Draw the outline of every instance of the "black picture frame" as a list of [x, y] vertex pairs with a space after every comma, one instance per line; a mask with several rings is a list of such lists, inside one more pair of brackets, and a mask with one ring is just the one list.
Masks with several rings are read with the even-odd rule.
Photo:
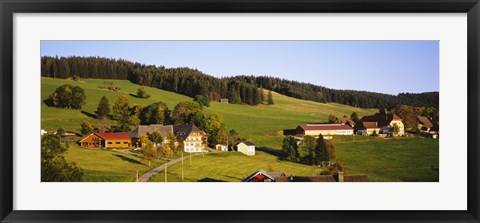
[[[1, 71], [0, 80], [1, 85], [0, 96], [1, 117], [0, 142], [0, 221], [5, 222], [105, 222], [212, 222], [272, 222], [276, 221], [291, 222], [362, 222], [383, 221], [416, 222], [479, 222], [479, 147], [478, 119], [479, 105], [479, 36], [479, 22], [480, 6], [477, 0], [318, 0], [231, 0], [227, 1], [213, 0], [87, 0], [83, 1], [51, 0], [0, 0], [1, 16], [1, 43], [2, 54], [0, 62]], [[459, 12], [468, 13], [468, 118], [461, 123], [468, 125], [468, 210], [464, 211], [253, 211], [86, 211], [27, 211], [13, 210], [13, 128], [13, 55], [13, 13], [83, 13], [81, 12], [98, 13], [151, 13], [155, 12], [204, 13], [305, 13], [309, 12], [342, 13], [454, 13]]]

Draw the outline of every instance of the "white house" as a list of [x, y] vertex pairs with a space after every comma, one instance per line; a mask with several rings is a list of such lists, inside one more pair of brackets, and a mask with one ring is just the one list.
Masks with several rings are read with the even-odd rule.
[[44, 136], [42, 135], [47, 134], [47, 131], [43, 129], [41, 129], [41, 135]]
[[228, 149], [227, 145], [221, 144], [217, 144], [216, 146], [216, 150], [223, 151], [228, 151]]
[[249, 141], [246, 141], [239, 143], [237, 146], [238, 151], [250, 156], [256, 155], [255, 154], [255, 144]]

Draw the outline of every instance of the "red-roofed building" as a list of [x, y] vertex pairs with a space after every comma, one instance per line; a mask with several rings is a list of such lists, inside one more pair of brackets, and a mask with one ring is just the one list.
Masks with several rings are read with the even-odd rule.
[[100, 133], [96, 132], [89, 135], [83, 139], [79, 141], [79, 145], [83, 147], [96, 148], [94, 147], [101, 148], [103, 147], [108, 148], [127, 148], [132, 146], [132, 142], [131, 138], [129, 134], [124, 132], [114, 133]]
[[324, 136], [341, 135], [352, 135], [353, 133], [353, 129], [350, 125], [340, 124], [305, 124], [303, 125], [299, 125], [296, 129], [296, 133], [299, 135], [304, 135], [317, 136], [321, 134]]

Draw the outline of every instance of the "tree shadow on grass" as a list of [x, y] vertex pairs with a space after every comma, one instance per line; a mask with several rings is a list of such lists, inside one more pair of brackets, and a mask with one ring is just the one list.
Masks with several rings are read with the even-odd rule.
[[92, 113], [82, 110], [81, 113], [91, 118], [97, 119], [97, 115], [93, 113]]
[[240, 181], [244, 179], [232, 176], [220, 174], [218, 175], [232, 179], [236, 180], [234, 181]]
[[147, 164], [144, 164], [134, 159], [129, 158], [119, 154], [111, 154], [125, 161], [135, 164], [145, 165]]
[[256, 150], [267, 153], [271, 155], [276, 156], [280, 161], [282, 157], [282, 152], [280, 150], [264, 147], [257, 147]]
[[48, 99], [43, 100], [43, 103], [49, 107], [55, 107], [52, 100], [50, 98], [46, 98]]
[[130, 93], [129, 95], [135, 98], [144, 99], [135, 94]]
[[292, 136], [296, 135], [296, 129], [283, 129], [283, 135], [288, 136], [286, 135], [290, 135]]

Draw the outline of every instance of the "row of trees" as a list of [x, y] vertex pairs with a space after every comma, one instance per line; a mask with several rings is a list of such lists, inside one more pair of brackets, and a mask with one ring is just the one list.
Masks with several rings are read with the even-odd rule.
[[129, 61], [95, 57], [48, 57], [46, 56], [41, 59], [42, 66], [41, 71], [42, 76], [57, 78], [69, 78], [75, 76], [83, 78], [120, 79], [132, 81], [134, 83], [166, 90], [186, 95], [192, 97], [196, 95], [202, 95], [212, 100], [218, 100], [222, 97], [229, 98], [230, 103], [240, 103], [252, 105], [256, 105], [264, 102], [264, 92], [256, 87], [256, 85], [232, 80], [224, 78], [222, 79], [207, 75], [195, 69], [185, 68], [166, 68], [162, 66], [148, 66], [143, 64], [130, 62]]
[[301, 99], [325, 103], [328, 102], [332, 102], [350, 105], [355, 107], [370, 108], [384, 108], [391, 109], [399, 104], [403, 104], [418, 107], [432, 107], [438, 109], [439, 103], [439, 92], [413, 93], [401, 93], [397, 95], [392, 95], [366, 91], [344, 90], [338, 90], [312, 84], [288, 80], [280, 78], [265, 76], [236, 76], [229, 79], [255, 84], [260, 87], [277, 92], [281, 94]]
[[292, 136], [286, 136], [283, 141], [282, 146], [282, 154], [284, 159], [296, 162], [304, 163], [310, 165], [323, 166], [327, 162], [331, 160], [335, 160], [336, 158], [335, 148], [334, 145], [325, 140], [321, 133], [318, 138], [311, 136], [305, 135], [300, 145], [298, 144], [296, 139]]
[[134, 83], [166, 90], [186, 95], [192, 97], [196, 95], [202, 95], [212, 100], [217, 100], [221, 98], [228, 98], [231, 103], [240, 103], [255, 105], [262, 103], [273, 104], [273, 101], [266, 100], [263, 89], [280, 93], [292, 97], [325, 103], [334, 102], [364, 108], [384, 108], [391, 109], [400, 104], [418, 107], [432, 107], [438, 109], [439, 101], [439, 92], [430, 92], [417, 94], [413, 93], [404, 93], [393, 95], [364, 91], [344, 90], [336, 90], [316, 85], [267, 76], [241, 76], [218, 78], [205, 74], [198, 70], [185, 67], [175, 68], [166, 68], [162, 66], [146, 65], [129, 61], [95, 57], [51, 57], [43, 56], [42, 61], [41, 76], [57, 78], [66, 78], [77, 76], [84, 78], [120, 79], [129, 80]]
[[[96, 113], [98, 119], [111, 119], [116, 120], [117, 124], [113, 130], [120, 132], [126, 132], [130, 131], [136, 126], [140, 124], [144, 125], [157, 124], [167, 125], [174, 124], [184, 124], [193, 123], [208, 134], [208, 142], [211, 144], [224, 143], [227, 139], [227, 134], [223, 117], [220, 113], [215, 112], [203, 109], [205, 101], [197, 97], [192, 101], [185, 101], [178, 103], [171, 111], [164, 102], [156, 102], [146, 106], [135, 105], [131, 105], [127, 96], [121, 94], [116, 100], [112, 107], [107, 99], [104, 95], [99, 101]], [[81, 125], [81, 131], [84, 135], [92, 133], [94, 128], [92, 124], [84, 121]]]
[[417, 116], [424, 116], [436, 119], [438, 120], [439, 112], [438, 110], [434, 108], [424, 107], [416, 107], [404, 105], [400, 105], [393, 108], [391, 112], [397, 115], [401, 118], [404, 125], [406, 129], [416, 130], [417, 128]]

